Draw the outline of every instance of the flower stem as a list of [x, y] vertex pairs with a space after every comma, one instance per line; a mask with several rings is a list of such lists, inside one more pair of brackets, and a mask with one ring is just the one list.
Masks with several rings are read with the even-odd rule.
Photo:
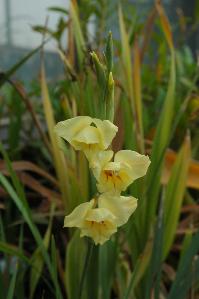
[[88, 242], [87, 252], [86, 255], [84, 264], [82, 273], [80, 282], [79, 293], [79, 299], [83, 298], [82, 297], [83, 289], [86, 276], [86, 272], [87, 272], [89, 266], [90, 258], [91, 258], [94, 245], [94, 243], [92, 242]]

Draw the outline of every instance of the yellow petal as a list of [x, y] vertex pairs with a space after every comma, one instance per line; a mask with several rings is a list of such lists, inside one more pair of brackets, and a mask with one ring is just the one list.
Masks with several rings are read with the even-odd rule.
[[64, 227], [81, 227], [84, 220], [88, 212], [94, 205], [94, 199], [91, 200], [91, 201], [83, 203], [76, 207], [72, 212], [72, 213], [67, 216], [65, 216], [64, 223]]
[[83, 129], [91, 124], [92, 120], [92, 118], [87, 116], [78, 116], [64, 121], [58, 122], [56, 126], [55, 127], [55, 131], [57, 134], [59, 136], [63, 138], [69, 142], [70, 143], [76, 134], [77, 134]]
[[127, 168], [131, 167], [131, 170], [129, 169], [128, 174], [132, 179], [132, 180], [136, 180], [136, 179], [141, 177], [145, 175], [150, 164], [151, 163], [149, 157], [144, 155], [142, 155], [134, 151], [128, 150], [121, 150], [115, 154], [115, 158], [114, 161], [117, 162], [123, 163]]
[[113, 155], [113, 151], [111, 150], [108, 150], [104, 151], [100, 151], [95, 153], [90, 160], [90, 166], [92, 169], [94, 175], [97, 180], [99, 179], [100, 174], [102, 170], [108, 162], [112, 159]]
[[73, 140], [77, 142], [89, 144], [94, 144], [99, 143], [99, 138], [100, 140], [99, 134], [97, 128], [92, 126], [88, 126], [88, 127], [83, 128], [79, 133], [74, 136]]
[[121, 163], [119, 162], [110, 162], [106, 164], [104, 168], [105, 172], [107, 169], [107, 171], [111, 171], [116, 172], [120, 171], [121, 167]]
[[123, 191], [128, 187], [128, 185], [132, 183], [132, 179], [128, 175], [130, 169], [121, 163], [119, 162], [108, 162], [103, 168], [98, 178], [97, 179], [98, 182], [97, 187], [99, 191], [99, 192], [103, 193], [104, 192], [113, 192], [119, 194]]
[[88, 214], [86, 215], [85, 220], [89, 221], [100, 222], [108, 220], [109, 221], [114, 221], [116, 218], [109, 210], [103, 207], [104, 208], [100, 207], [102, 208], [98, 208], [89, 210]]
[[104, 208], [97, 208], [95, 209], [89, 210], [88, 214], [86, 216], [84, 224], [81, 228], [81, 237], [86, 236], [91, 237], [94, 241], [96, 245], [99, 244], [103, 245], [102, 244], [109, 239], [110, 239], [111, 235], [117, 231], [117, 227], [115, 223], [115, 221], [116, 217], [108, 210]]
[[118, 127], [116, 126], [108, 120], [103, 120], [103, 121], [99, 119], [94, 118], [93, 120], [92, 120], [94, 124], [95, 124], [99, 131], [101, 139], [101, 149], [107, 149], [109, 145], [110, 145], [118, 130]]
[[116, 216], [116, 222], [117, 226], [120, 226], [126, 223], [130, 217], [137, 207], [137, 199], [131, 196], [126, 197], [124, 196], [119, 196], [109, 193], [103, 193], [98, 199], [98, 204], [99, 208], [104, 208], [109, 210], [112, 214]]

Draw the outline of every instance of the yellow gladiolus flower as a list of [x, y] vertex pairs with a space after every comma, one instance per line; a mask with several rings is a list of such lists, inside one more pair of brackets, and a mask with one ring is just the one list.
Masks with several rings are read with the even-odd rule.
[[64, 227], [76, 227], [80, 228], [81, 232], [80, 237], [86, 236], [91, 237], [94, 241], [96, 245], [98, 244], [102, 244], [110, 238], [112, 234], [117, 231], [117, 227], [115, 222], [116, 218], [108, 209], [104, 208], [94, 208], [95, 204], [95, 199], [90, 200], [92, 201], [81, 204], [75, 208], [71, 214], [65, 217], [64, 223]]
[[[81, 204], [74, 209], [72, 213], [65, 217], [64, 223], [64, 227], [76, 227], [80, 228], [81, 232], [80, 237], [86, 236], [91, 237], [94, 241], [96, 245], [101, 243], [101, 245], [105, 242], [117, 231], [117, 227], [121, 226], [127, 222], [130, 216], [135, 210], [137, 206], [137, 199], [131, 197], [117, 196], [110, 193], [105, 193], [100, 195], [97, 201], [93, 199], [89, 202]], [[98, 201], [98, 207], [95, 207], [97, 203]]]
[[134, 151], [128, 150], [121, 150], [115, 154], [114, 162], [111, 161], [113, 155], [113, 151], [105, 151], [97, 154], [92, 164], [93, 173], [96, 178], [98, 183], [97, 185], [99, 192], [114, 192], [119, 193], [122, 191], [126, 190], [127, 187], [137, 179], [145, 175], [150, 164], [150, 160], [148, 156], [142, 155]]
[[63, 121], [59, 122], [55, 127], [55, 132], [61, 137], [66, 140], [77, 150], [82, 150], [86, 154], [87, 158], [90, 158], [91, 154], [94, 152], [107, 149], [110, 144], [115, 136], [118, 130], [117, 126], [116, 126], [108, 120], [102, 120], [94, 118], [87, 116], [79, 116]]

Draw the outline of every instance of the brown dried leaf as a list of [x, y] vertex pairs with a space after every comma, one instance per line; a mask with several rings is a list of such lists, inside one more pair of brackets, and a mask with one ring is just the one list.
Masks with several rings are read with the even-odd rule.
[[[21, 160], [23, 161], [20, 161], [12, 162], [12, 166], [13, 168], [16, 172], [25, 171], [30, 171], [38, 174], [45, 178], [51, 182], [55, 185], [58, 186], [58, 183], [56, 179], [44, 170], [35, 164], [31, 162]], [[4, 161], [0, 161], [0, 171], [4, 172], [5, 174], [6, 168], [6, 164]]]
[[[188, 175], [187, 180], [187, 187], [193, 188], [199, 190], [199, 162], [195, 160], [191, 160], [189, 167]], [[172, 167], [176, 159], [177, 154], [173, 151], [171, 150], [167, 150], [165, 158], [165, 164], [162, 175], [162, 184], [167, 184], [169, 179]]]

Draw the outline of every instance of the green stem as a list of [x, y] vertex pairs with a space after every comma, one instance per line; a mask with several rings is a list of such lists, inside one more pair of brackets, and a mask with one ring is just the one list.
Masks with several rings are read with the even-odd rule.
[[86, 276], [86, 272], [87, 272], [89, 266], [90, 258], [91, 258], [94, 245], [94, 243], [88, 242], [87, 252], [86, 255], [84, 264], [81, 278], [80, 282], [79, 295], [79, 299], [83, 298], [82, 297], [83, 289]]
[[130, 293], [133, 293], [133, 290], [136, 283], [136, 278], [140, 264], [141, 260], [139, 258], [136, 263], [135, 268], [131, 276], [130, 282], [124, 295], [123, 299], [127, 299], [131, 298], [129, 297], [130, 295], [134, 296], [134, 295]]

